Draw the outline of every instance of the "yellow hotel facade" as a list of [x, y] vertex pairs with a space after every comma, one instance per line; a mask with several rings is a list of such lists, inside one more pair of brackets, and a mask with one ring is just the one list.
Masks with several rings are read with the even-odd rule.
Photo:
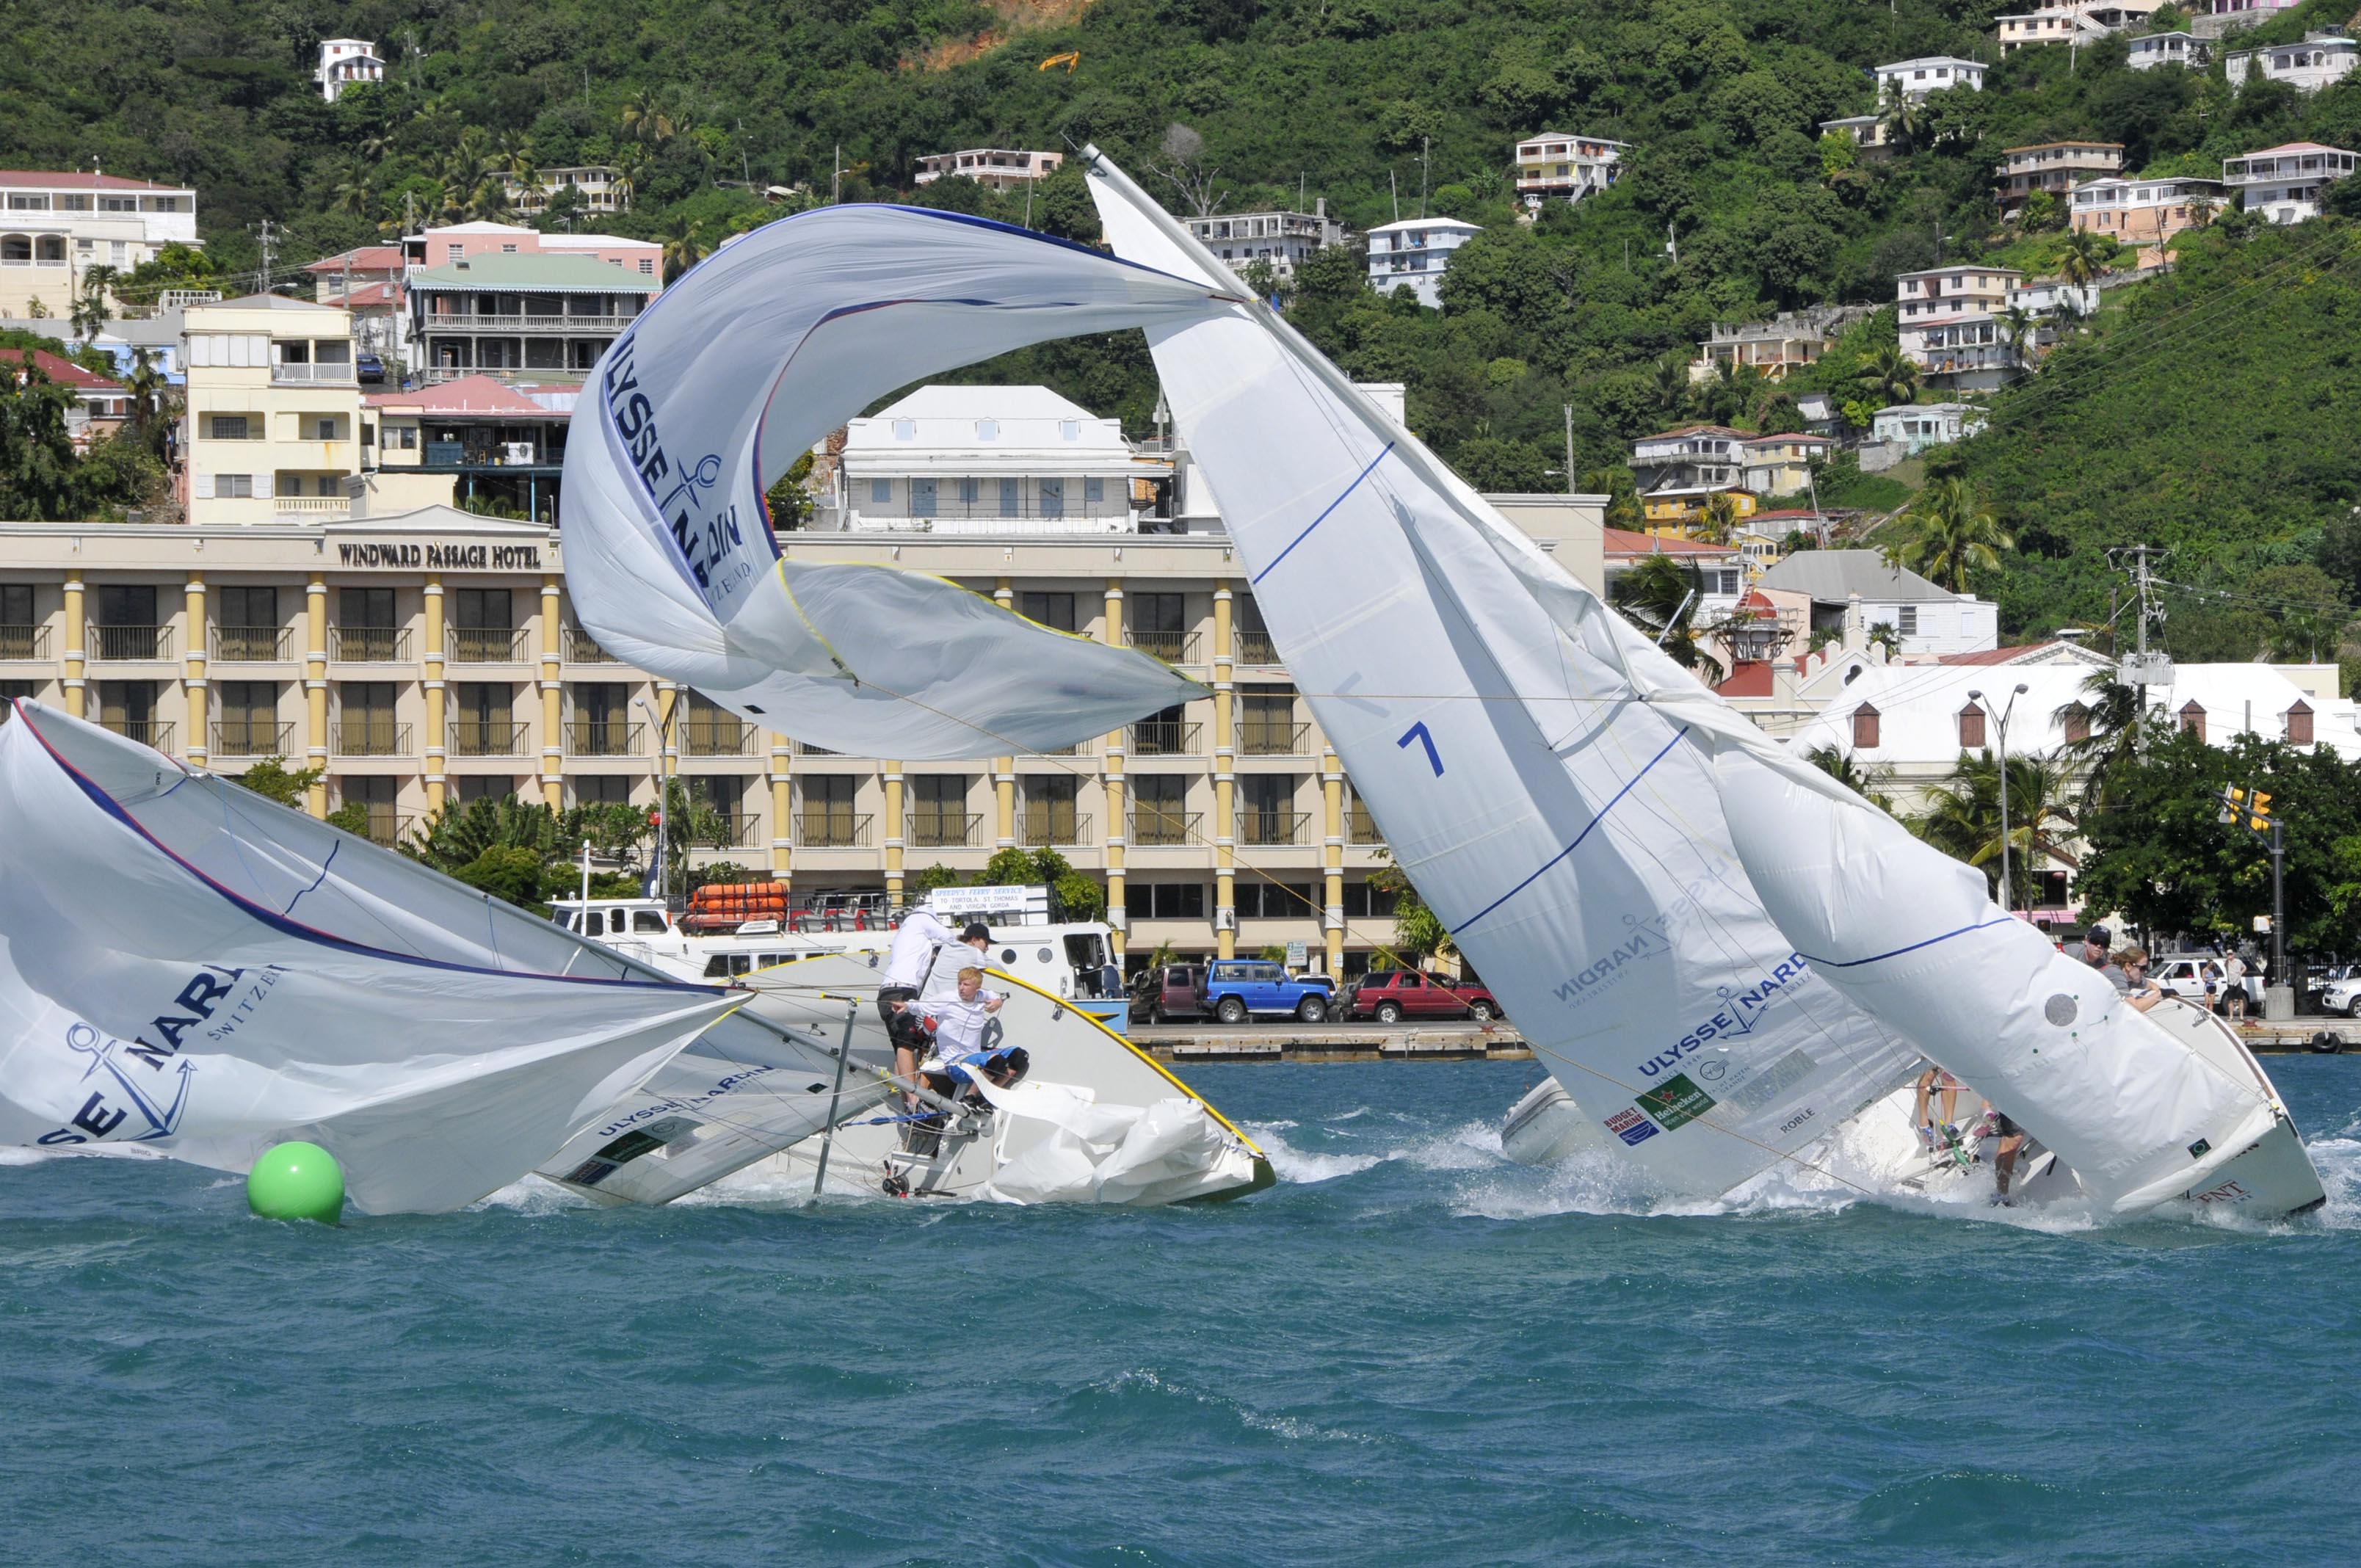
[[[391, 842], [451, 804], [511, 795], [557, 807], [605, 800], [653, 805], [662, 768], [712, 810], [718, 828], [693, 858], [768, 870], [801, 893], [883, 889], [895, 903], [916, 870], [939, 863], [971, 876], [1001, 847], [1047, 845], [1104, 883], [1119, 946], [1221, 957], [1298, 941], [1332, 973], [1355, 973], [1392, 927], [1368, 879], [1385, 864], [1382, 839], [1279, 659], [1225, 533], [1056, 534], [785, 532], [781, 543], [799, 560], [890, 560], [953, 579], [1047, 622], [1159, 654], [1209, 687], [1213, 695], [1057, 754], [926, 763], [819, 753], [613, 660], [577, 625], [564, 587], [564, 541], [557, 529], [434, 506], [396, 515], [210, 525], [0, 524], [0, 695], [49, 702], [203, 768], [235, 773], [270, 755], [324, 771], [307, 804], [315, 816], [360, 802], [377, 839]], [[1601, 498], [1493, 498], [1594, 588], [1603, 581]]]

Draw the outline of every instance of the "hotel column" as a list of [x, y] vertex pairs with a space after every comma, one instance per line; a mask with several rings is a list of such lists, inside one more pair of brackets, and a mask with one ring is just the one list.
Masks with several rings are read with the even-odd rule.
[[78, 576], [69, 576], [63, 586], [63, 616], [66, 623], [63, 637], [64, 674], [62, 680], [66, 710], [75, 718], [85, 718], [85, 649], [86, 629], [83, 584]]
[[446, 744], [445, 665], [445, 609], [439, 575], [428, 574], [423, 585], [425, 637], [423, 692], [425, 700], [425, 735], [423, 739], [426, 805], [429, 815], [439, 813], [445, 807]]
[[540, 657], [543, 724], [541, 782], [544, 804], [555, 812], [563, 808], [563, 689], [560, 644], [562, 618], [560, 576], [544, 574], [541, 591], [542, 650]]
[[[1015, 759], [1012, 755], [994, 759], [994, 783], [995, 804], [995, 850], [1010, 848], [1016, 844], [1016, 792]], [[994, 595], [996, 602], [1005, 609], [1013, 609], [1013, 591], [1011, 580], [1004, 576], [998, 579]]]
[[771, 864], [775, 879], [784, 883], [791, 882], [791, 742], [786, 736], [774, 733], [769, 736], [769, 783], [772, 812]]
[[1334, 751], [1323, 744], [1322, 770], [1325, 828], [1324, 847], [1324, 927], [1328, 974], [1334, 979], [1341, 978], [1344, 950], [1343, 871], [1344, 844], [1343, 777], [1340, 762]]
[[306, 659], [305, 663], [306, 769], [316, 770], [319, 775], [308, 792], [307, 810], [317, 818], [327, 817], [327, 772], [329, 764], [327, 652], [327, 588], [323, 573], [313, 573], [306, 585]]
[[1214, 767], [1215, 927], [1218, 957], [1226, 959], [1235, 957], [1235, 784], [1233, 592], [1226, 583], [1217, 587], [1213, 598], [1213, 683], [1214, 711]]
[[205, 587], [200, 574], [192, 573], [185, 585], [187, 636], [183, 685], [188, 733], [181, 753], [195, 766], [207, 766], [210, 753], [207, 690], [207, 659], [208, 642]]
[[[1126, 950], [1127, 920], [1125, 856], [1126, 844], [1125, 798], [1126, 731], [1120, 729], [1109, 733], [1105, 740], [1104, 787], [1106, 808], [1105, 860], [1110, 944], [1119, 966]], [[1111, 647], [1123, 645], [1123, 579], [1111, 576], [1105, 589], [1104, 640]]]
[[883, 835], [885, 892], [889, 909], [899, 909], [903, 902], [905, 839], [903, 812], [904, 777], [900, 760], [888, 760], [882, 762], [884, 828]]

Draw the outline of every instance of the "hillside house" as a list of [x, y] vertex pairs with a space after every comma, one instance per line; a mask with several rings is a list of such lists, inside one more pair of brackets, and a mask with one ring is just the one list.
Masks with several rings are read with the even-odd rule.
[[374, 42], [350, 38], [325, 39], [319, 45], [319, 58], [314, 75], [324, 100], [334, 104], [347, 87], [361, 83], [379, 83], [383, 82], [386, 61], [377, 53]]
[[1517, 143], [1514, 155], [1516, 193], [1529, 211], [1537, 211], [1545, 201], [1554, 199], [1576, 202], [1612, 186], [1621, 172], [1621, 158], [1631, 149], [1629, 143], [1546, 130]]
[[518, 214], [533, 217], [547, 211], [558, 197], [570, 191], [576, 195], [578, 211], [598, 214], [629, 212], [631, 204], [631, 186], [618, 169], [607, 165], [555, 166], [537, 170], [530, 184], [511, 175], [503, 177], [509, 201]]
[[97, 173], [0, 170], [0, 318], [31, 317], [36, 302], [50, 318], [69, 317], [79, 293], [82, 273], [102, 264], [126, 272], [153, 258], [169, 243], [201, 247], [195, 218], [195, 190]]
[[2075, 189], [2070, 198], [2070, 223], [2074, 231], [2095, 233], [2137, 249], [2136, 265], [2143, 268], [2161, 265], [2169, 241], [2188, 228], [2202, 226], [2223, 206], [2225, 198], [2224, 182], [2192, 177], [2138, 179], [2110, 177], [2087, 181]]
[[1898, 97], [1911, 101], [1922, 100], [1935, 93], [1954, 88], [1981, 91], [1987, 68], [1982, 62], [1956, 57], [1925, 57], [1874, 67], [1880, 103]]
[[1065, 155], [1061, 152], [993, 148], [975, 148], [920, 157], [913, 183], [922, 186], [950, 176], [968, 178], [1004, 194], [1048, 176], [1063, 164]]
[[2210, 60], [2211, 46], [2208, 41], [2186, 31], [2153, 32], [2130, 39], [2127, 63], [2133, 71], [2146, 71], [2169, 65], [2191, 69], [2203, 69]]
[[2016, 270], [1969, 263], [1903, 274], [1896, 280], [1900, 350], [1916, 365], [1930, 383], [1968, 390], [1993, 389], [2019, 369], [2017, 351], [2009, 344], [1997, 316], [2005, 308], [2008, 288], [2023, 280]]
[[2299, 43], [2234, 51], [2224, 54], [2224, 77], [2233, 87], [2243, 86], [2250, 76], [2283, 82], [2306, 94], [2313, 93], [2351, 73], [2361, 60], [2361, 42], [2336, 33], [2312, 32]]
[[2017, 210], [2035, 191], [2047, 192], [2064, 203], [2077, 184], [2120, 172], [2124, 150], [2119, 143], [2075, 140], [2047, 143], [2004, 148], [1996, 170], [1999, 204], [2004, 214]]
[[1889, 406], [1872, 415], [1872, 437], [1874, 442], [1899, 445], [1906, 455], [1915, 455], [1929, 447], [1952, 444], [1981, 431], [1988, 423], [1989, 414], [1982, 407], [1956, 402]]
[[1821, 306], [1803, 311], [1778, 313], [1770, 323], [1715, 323], [1688, 370], [1692, 383], [1711, 379], [1722, 367], [1752, 368], [1769, 379], [1783, 380], [1793, 368], [1813, 363], [1824, 355], [1842, 330], [1871, 313], [1868, 306]]
[[1813, 470], [1831, 455], [1836, 444], [1828, 437], [1800, 433], [1752, 436], [1741, 442], [1742, 488], [1757, 497], [1797, 494], [1807, 489], [1813, 482]]
[[2224, 161], [2224, 184], [2239, 195], [2245, 212], [2260, 212], [2273, 224], [2293, 224], [2320, 215], [2321, 192], [2328, 183], [2354, 173], [2356, 154], [2312, 142], [2287, 144]]
[[1345, 242], [1345, 227], [1326, 214], [1324, 198], [1317, 200], [1312, 214], [1272, 211], [1183, 220], [1191, 234], [1239, 275], [1255, 260], [1268, 261], [1279, 283], [1291, 284], [1299, 267], [1318, 250]]
[[1372, 228], [1368, 235], [1367, 269], [1372, 287], [1382, 294], [1408, 286], [1422, 304], [1432, 309], [1440, 307], [1439, 286], [1452, 253], [1482, 230], [1480, 225], [1453, 218], [1436, 217], [1401, 220]]
[[1802, 609], [1808, 630], [1841, 634], [1849, 609], [1856, 604], [1866, 626], [1886, 625], [1895, 630], [1901, 657], [1967, 653], [1997, 647], [1997, 606], [1968, 595], [1956, 594], [1912, 572], [1887, 564], [1875, 549], [1806, 550], [1786, 556], [1764, 573], [1755, 587], [1782, 611]]

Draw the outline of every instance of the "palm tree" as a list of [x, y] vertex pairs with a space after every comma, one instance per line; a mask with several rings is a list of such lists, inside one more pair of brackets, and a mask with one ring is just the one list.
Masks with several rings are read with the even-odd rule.
[[[2051, 756], [2033, 754], [2007, 758], [2008, 821], [2006, 833], [2015, 887], [2005, 891], [2008, 907], [2025, 907], [2034, 879], [2051, 862], [2078, 870], [2081, 862], [2070, 847], [2079, 834], [2080, 813], [2068, 802], [2072, 787], [2072, 768]], [[2002, 838], [1999, 801], [2000, 762], [1989, 750], [1973, 754], [1962, 751], [1947, 782], [1930, 796], [1927, 810], [1911, 825], [1922, 839], [1966, 863], [1983, 869], [1997, 898], [2003, 894], [1998, 885]]]
[[642, 88], [631, 95], [621, 112], [621, 126], [627, 136], [642, 144], [660, 145], [672, 139], [678, 130], [678, 121], [656, 88]]
[[2120, 680], [2117, 670], [2112, 666], [2092, 671], [2082, 683], [2082, 696], [2056, 709], [2052, 716], [2068, 737], [2058, 755], [2084, 776], [2081, 809], [2086, 817], [2101, 808], [2120, 762], [2135, 752], [2144, 718], [2137, 688]]
[[2112, 242], [2091, 231], [2078, 230], [2069, 235], [2059, 260], [2059, 274], [2069, 282], [2081, 289], [2113, 269], [2114, 247]]
[[365, 166], [357, 161], [347, 166], [333, 192], [334, 203], [336, 208], [365, 219], [372, 217], [379, 204], [379, 195]]
[[1928, 124], [1927, 113], [1923, 101], [1903, 92], [1896, 86], [1890, 89], [1879, 110], [1879, 127], [1885, 140], [1904, 151], [1914, 150], [1924, 140]]
[[1741, 520], [1737, 501], [1730, 492], [1716, 492], [1707, 499], [1698, 522], [1699, 536], [1707, 543], [1720, 545], [1730, 544]]
[[141, 346], [135, 349], [132, 370], [126, 379], [126, 387], [130, 398], [130, 423], [135, 434], [144, 437], [151, 429], [159, 428], [169, 383], [158, 367], [150, 349]]
[[111, 265], [98, 264], [86, 269], [82, 274], [81, 291], [74, 300], [69, 320], [76, 336], [86, 344], [99, 333], [105, 320], [110, 301], [110, 292], [118, 275], [118, 269]]
[[2036, 335], [2037, 324], [2035, 318], [2022, 305], [2011, 305], [2004, 311], [1999, 319], [2001, 332], [2020, 368], [2029, 368], [2031, 361], [2027, 351]]
[[1882, 550], [1887, 564], [1912, 570], [1964, 595], [1971, 570], [1997, 570], [2001, 552], [2014, 549], [2014, 540], [1996, 521], [1979, 489], [1968, 479], [1953, 477], [1933, 481], [1914, 499], [1887, 537]]
[[1902, 352], [1897, 344], [1882, 345], [1861, 367], [1858, 375], [1858, 386], [1864, 398], [1875, 401], [1882, 407], [1907, 404], [1916, 399], [1920, 379], [1920, 367]]
[[645, 148], [636, 145], [627, 145], [619, 154], [616, 164], [617, 170], [616, 192], [618, 199], [628, 209], [631, 200], [643, 183], [653, 167], [653, 159]]
[[1681, 418], [1690, 403], [1692, 393], [1686, 362], [1676, 351], [1664, 356], [1654, 362], [1652, 377], [1652, 386], [1657, 404], [1666, 418], [1676, 421]]
[[662, 255], [667, 282], [675, 280], [703, 259], [708, 251], [701, 229], [694, 222], [681, 220], [668, 234], [659, 236], [663, 247]]
[[1886, 794], [1894, 777], [1894, 768], [1886, 765], [1861, 765], [1851, 754], [1833, 745], [1822, 745], [1805, 751], [1803, 760], [1890, 814], [1894, 807]]
[[1706, 591], [1701, 572], [1695, 566], [1670, 555], [1650, 554], [1617, 578], [1613, 589], [1614, 602], [1629, 620], [1656, 639], [1659, 647], [1679, 665], [1697, 673], [1709, 685], [1719, 684], [1725, 672], [1719, 661], [1705, 652], [1697, 630], [1697, 613]]

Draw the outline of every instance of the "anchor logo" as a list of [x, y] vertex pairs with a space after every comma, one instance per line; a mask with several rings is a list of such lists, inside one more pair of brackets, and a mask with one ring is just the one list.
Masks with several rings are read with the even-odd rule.
[[671, 512], [675, 499], [686, 492], [689, 499], [688, 504], [701, 512], [705, 502], [697, 492], [712, 488], [719, 481], [722, 471], [722, 459], [719, 454], [708, 454], [697, 461], [694, 467], [681, 473], [679, 483], [662, 499], [659, 510], [666, 513]]
[[[71, 1049], [92, 1058], [81, 1079], [85, 1083], [103, 1067], [148, 1123], [148, 1130], [135, 1135], [132, 1141], [151, 1141], [170, 1136], [176, 1131], [187, 1102], [190, 1078], [196, 1064], [184, 1058], [179, 1063], [174, 1094], [170, 1105], [159, 1109], [154, 1100], [141, 1090], [115, 1057], [121, 1041], [104, 1035], [86, 1023], [76, 1023], [69, 1028], [66, 1042]], [[116, 1112], [113, 1120], [104, 1124], [109, 1133], [125, 1119], [126, 1113]], [[89, 1115], [93, 1108], [86, 1106], [84, 1115]]]

